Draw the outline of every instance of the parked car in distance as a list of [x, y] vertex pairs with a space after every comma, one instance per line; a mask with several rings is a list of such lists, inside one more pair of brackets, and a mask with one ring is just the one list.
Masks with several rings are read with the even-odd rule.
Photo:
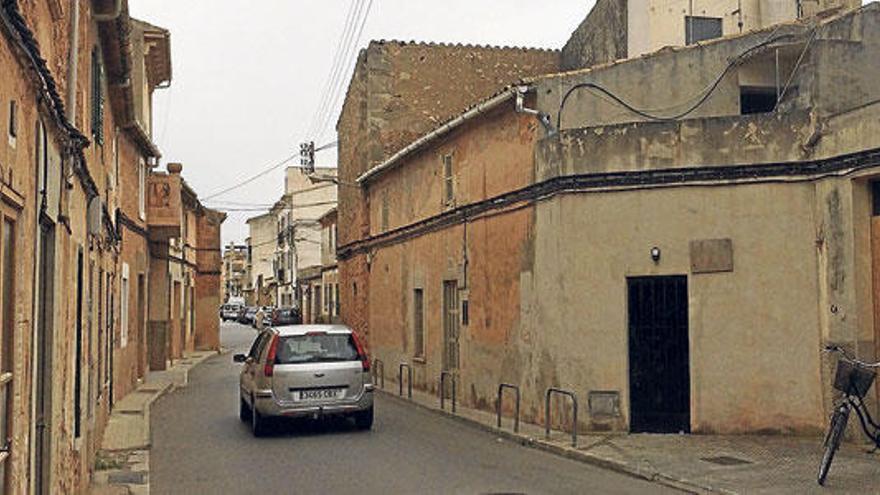
[[229, 320], [237, 321], [241, 315], [242, 311], [244, 310], [244, 306], [237, 304], [225, 304], [221, 306], [220, 314], [221, 320], [225, 322]]
[[359, 429], [371, 429], [374, 416], [373, 398], [374, 388], [370, 371], [370, 359], [351, 328], [341, 325], [291, 325], [267, 328], [259, 334], [247, 354], [236, 354], [233, 361], [244, 364], [240, 374], [240, 419], [250, 423], [254, 436], [262, 436], [268, 432], [269, 422], [274, 418], [345, 416], [351, 417]]
[[302, 323], [301, 314], [297, 308], [289, 307], [282, 307], [280, 308], [275, 308], [270, 315], [267, 316], [267, 321], [265, 321], [265, 326], [278, 326], [297, 325]]
[[241, 315], [238, 320], [239, 323], [246, 324], [252, 324], [253, 320], [258, 308], [254, 306], [249, 306], [244, 309], [241, 313]]
[[257, 308], [257, 312], [254, 317], [254, 318], [251, 322], [251, 326], [256, 328], [258, 327], [256, 319], [256, 314], [262, 314], [262, 322], [263, 326], [267, 326], [272, 313], [275, 307], [269, 306], [263, 306]]

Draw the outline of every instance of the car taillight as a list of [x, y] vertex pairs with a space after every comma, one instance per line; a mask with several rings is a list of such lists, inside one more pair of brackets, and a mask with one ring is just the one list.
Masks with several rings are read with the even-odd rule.
[[356, 349], [362, 363], [362, 367], [363, 371], [368, 372], [370, 371], [371, 367], [370, 361], [367, 353], [361, 343], [356, 333], [352, 332], [351, 336], [356, 347]]
[[278, 336], [274, 335], [270, 344], [267, 355], [266, 362], [264, 366], [264, 376], [268, 377], [272, 377], [274, 373], [274, 367], [278, 343]]

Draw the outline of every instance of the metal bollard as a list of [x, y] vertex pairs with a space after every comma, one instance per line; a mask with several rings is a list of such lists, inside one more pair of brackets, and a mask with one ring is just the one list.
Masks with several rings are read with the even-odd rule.
[[400, 363], [399, 370], [399, 395], [403, 397], [403, 369], [406, 368], [408, 373], [408, 398], [412, 400], [412, 375], [413, 377], [412, 369], [409, 364], [405, 363]]
[[550, 399], [552, 394], [554, 393], [570, 397], [572, 399], [573, 407], [572, 443], [572, 447], [577, 447], [577, 422], [578, 404], [576, 395], [572, 392], [557, 388], [551, 388], [553, 387], [547, 389], [545, 396], [545, 438], [549, 440], [550, 436]]
[[440, 388], [439, 392], [440, 398], [440, 404], [441, 410], [445, 410], [445, 392], [446, 388], [445, 386], [447, 378], [450, 379], [452, 386], [452, 413], [456, 413], [456, 377], [451, 371], [441, 371], [440, 376]]
[[[381, 388], [384, 389], [385, 378], [384, 367], [384, 362], [378, 358], [374, 358], [372, 367], [373, 375], [374, 385], [378, 385], [378, 382], [381, 382]], [[381, 370], [381, 373], [378, 371]]]
[[496, 405], [497, 419], [497, 427], [501, 429], [502, 413], [502, 395], [505, 388], [513, 390], [515, 393], [515, 411], [514, 432], [518, 433], [519, 429], [520, 411], [520, 391], [519, 386], [513, 385], [514, 384], [500, 383], [498, 389], [498, 393]]

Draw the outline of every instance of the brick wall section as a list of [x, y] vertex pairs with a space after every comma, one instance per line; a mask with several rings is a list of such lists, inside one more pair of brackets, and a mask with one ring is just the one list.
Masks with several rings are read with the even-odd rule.
[[[339, 245], [343, 246], [368, 235], [370, 229], [368, 217], [369, 200], [358, 187], [353, 186], [357, 177], [422, 135], [462, 112], [466, 108], [523, 78], [558, 71], [560, 66], [560, 53], [556, 51], [515, 48], [483, 47], [476, 46], [375, 41], [360, 53], [337, 127], [339, 135], [338, 162], [342, 186], [339, 193]], [[368, 334], [365, 312], [368, 293], [367, 264], [363, 257], [355, 257], [340, 261], [340, 295], [343, 320], [361, 333]]]
[[627, 8], [628, 0], [599, 0], [591, 12], [572, 34], [562, 50], [561, 68], [566, 71], [584, 68], [621, 59], [627, 58]]

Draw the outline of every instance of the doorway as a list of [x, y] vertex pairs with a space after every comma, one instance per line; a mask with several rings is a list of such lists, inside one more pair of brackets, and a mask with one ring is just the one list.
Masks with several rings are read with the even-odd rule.
[[146, 326], [146, 283], [144, 274], [138, 274], [137, 279], [137, 323], [136, 327], [138, 332], [137, 359], [137, 366], [138, 378], [144, 378], [146, 374], [147, 362], [147, 358], [146, 351], [147, 347]]
[[35, 428], [35, 494], [40, 495], [51, 493], [51, 473], [52, 399], [53, 393], [52, 362], [54, 311], [54, 286], [53, 279], [55, 272], [55, 235], [54, 226], [50, 222], [40, 221], [40, 249], [38, 267], [38, 285], [37, 289], [38, 319], [36, 329], [36, 366], [35, 389], [36, 393]]
[[459, 312], [458, 308], [459, 302], [457, 280], [443, 281], [443, 327], [444, 349], [442, 362], [444, 371], [458, 371], [460, 364], [459, 355]]
[[[874, 322], [874, 330], [875, 356], [880, 356], [880, 181], [871, 182], [872, 204], [871, 233], [872, 271]], [[875, 386], [875, 395], [880, 402], [880, 387]]]
[[629, 350], [630, 421], [630, 430], [634, 433], [669, 433], [690, 432], [690, 380], [687, 276], [664, 276], [660, 277], [640, 277], [627, 279], [629, 320], [628, 330]]

